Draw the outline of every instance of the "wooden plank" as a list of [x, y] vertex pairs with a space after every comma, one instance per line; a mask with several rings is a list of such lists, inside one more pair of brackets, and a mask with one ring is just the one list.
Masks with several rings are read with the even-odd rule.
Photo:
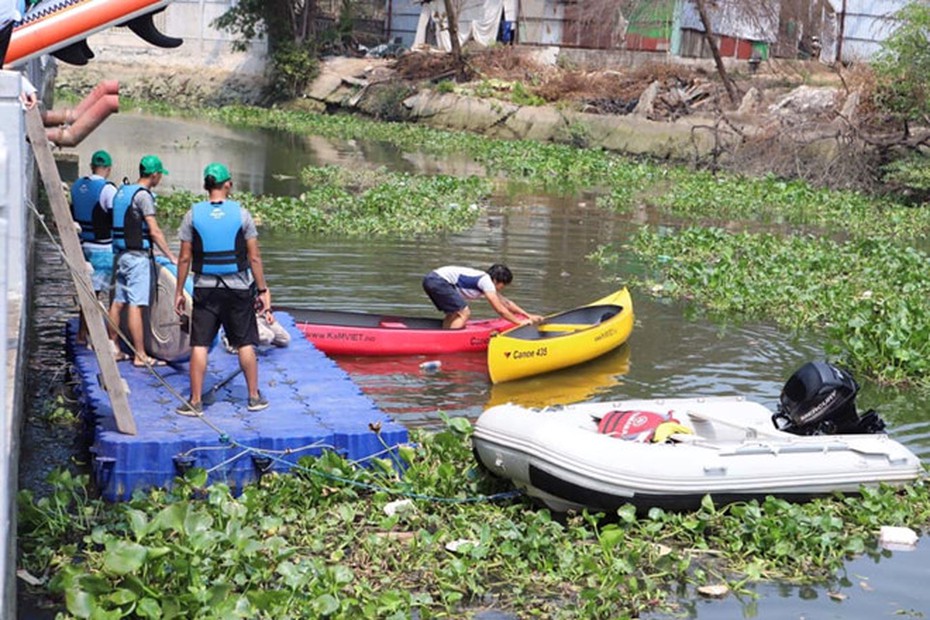
[[104, 323], [106, 311], [96, 298], [89, 273], [83, 268], [86, 263], [58, 170], [53, 157], [39, 111], [37, 107], [26, 112], [26, 125], [27, 133], [48, 198], [58, 233], [77, 292], [80, 305], [86, 319], [90, 341], [94, 349], [101, 372], [104, 388], [109, 396], [118, 429], [121, 433], [135, 435], [137, 431], [130, 407], [125, 386], [110, 348], [108, 335]]

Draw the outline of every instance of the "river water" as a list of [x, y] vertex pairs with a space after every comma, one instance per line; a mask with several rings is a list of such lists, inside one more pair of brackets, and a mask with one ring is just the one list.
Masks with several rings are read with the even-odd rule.
[[[512, 189], [497, 195], [472, 229], [459, 234], [411, 239], [332, 238], [262, 231], [260, 242], [275, 305], [433, 316], [437, 315], [419, 285], [428, 269], [449, 263], [485, 267], [495, 262], [508, 263], [516, 277], [506, 294], [528, 310], [545, 315], [595, 300], [623, 285], [622, 276], [603, 272], [585, 257], [603, 243], [618, 244], [642, 223], [641, 216], [617, 216], [595, 208], [592, 195], [557, 196]], [[824, 357], [818, 333], [791, 335], [765, 324], [727, 324], [710, 320], [688, 304], [659, 301], [634, 288], [635, 327], [628, 343], [613, 353], [585, 365], [544, 376], [491, 386], [481, 356], [438, 356], [414, 358], [344, 358], [336, 360], [384, 410], [409, 427], [436, 427], [441, 412], [475, 418], [489, 405], [510, 401], [533, 406], [589, 400], [740, 394], [774, 408], [785, 380], [804, 362]], [[298, 194], [300, 169], [306, 165], [385, 166], [397, 170], [456, 174], [481, 172], [470, 161], [454, 158], [442, 161], [415, 153], [399, 153], [387, 145], [331, 141], [272, 132], [235, 129], [196, 121], [150, 117], [129, 113], [111, 117], [77, 149], [84, 167], [94, 149], [105, 148], [114, 156], [114, 178], [134, 177], [136, 163], [143, 154], [158, 153], [170, 172], [161, 186], [199, 190], [203, 165], [216, 159], [228, 163], [238, 187], [258, 193]], [[915, 550], [853, 559], [830, 590], [762, 584], [749, 589], [756, 595], [708, 602], [690, 592], [682, 593], [682, 615], [692, 618], [833, 618], [926, 617], [930, 612], [930, 600], [920, 592], [930, 575], [930, 539], [924, 538]], [[930, 397], [914, 392], [883, 389], [863, 381], [859, 409], [878, 408], [893, 435], [926, 460], [930, 457]], [[622, 275], [637, 274], [642, 268], [630, 257], [620, 270]], [[420, 362], [436, 359], [442, 363], [437, 372], [421, 372]], [[486, 303], [476, 302], [472, 311], [479, 316], [493, 315]]]

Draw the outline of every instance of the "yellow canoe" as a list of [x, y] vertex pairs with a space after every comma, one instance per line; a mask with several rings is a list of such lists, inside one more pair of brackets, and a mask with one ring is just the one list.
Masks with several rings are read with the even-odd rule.
[[620, 346], [627, 340], [632, 330], [634, 319], [631, 297], [627, 289], [623, 289], [585, 306], [550, 316], [539, 324], [515, 327], [492, 337], [488, 349], [488, 368], [492, 383], [498, 383], [540, 374], [586, 362]]

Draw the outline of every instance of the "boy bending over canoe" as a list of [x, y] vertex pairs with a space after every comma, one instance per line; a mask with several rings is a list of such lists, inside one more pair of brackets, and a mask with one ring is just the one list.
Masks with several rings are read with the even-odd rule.
[[513, 274], [507, 266], [500, 264], [494, 264], [486, 271], [460, 266], [446, 266], [435, 269], [423, 278], [423, 288], [437, 309], [445, 313], [443, 329], [463, 329], [471, 314], [467, 300], [473, 300], [483, 296], [500, 316], [516, 324], [527, 324], [542, 321], [542, 316], [529, 313], [512, 301], [500, 294], [501, 290], [512, 282]]

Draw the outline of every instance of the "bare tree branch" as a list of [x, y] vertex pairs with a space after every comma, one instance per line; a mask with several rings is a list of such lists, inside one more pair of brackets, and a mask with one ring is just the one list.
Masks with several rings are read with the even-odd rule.
[[712, 53], [718, 73], [720, 76], [726, 90], [731, 103], [737, 105], [739, 99], [736, 88], [729, 76], [723, 63], [719, 50], [713, 37], [713, 33], [711, 23], [705, 7], [704, 0], [694, 0], [704, 28], [704, 37]]

